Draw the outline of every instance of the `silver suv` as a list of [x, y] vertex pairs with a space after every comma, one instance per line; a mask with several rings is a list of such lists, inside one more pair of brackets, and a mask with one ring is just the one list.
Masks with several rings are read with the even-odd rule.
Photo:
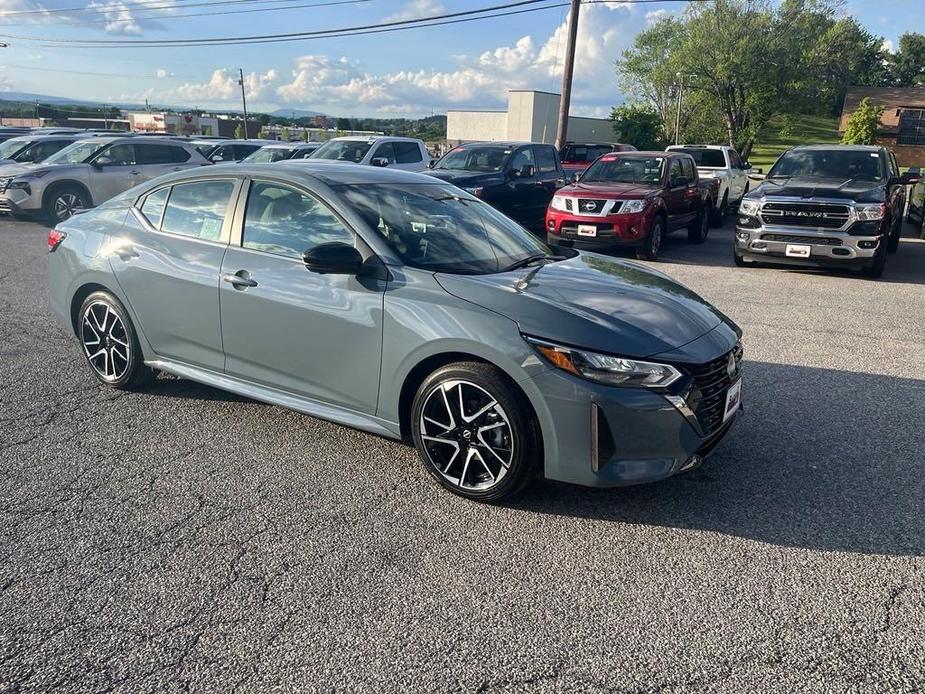
[[97, 205], [140, 183], [169, 172], [210, 164], [192, 145], [177, 141], [152, 141], [129, 137], [98, 137], [77, 142], [61, 150], [39, 164], [6, 167], [0, 175], [0, 211], [24, 216], [39, 215], [51, 224], [55, 224], [71, 216], [75, 211]]
[[41, 162], [71, 144], [81, 139], [86, 139], [86, 135], [81, 134], [47, 135], [34, 135], [30, 134], [10, 139], [0, 144], [0, 165], [20, 164]]

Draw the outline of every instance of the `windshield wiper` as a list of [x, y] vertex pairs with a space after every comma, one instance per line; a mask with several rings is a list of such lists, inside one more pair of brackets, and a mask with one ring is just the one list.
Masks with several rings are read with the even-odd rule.
[[541, 254], [534, 254], [516, 261], [499, 271], [502, 272], [506, 272], [525, 267], [535, 262], [542, 260], [547, 260], [554, 261], [565, 260], [566, 256], [561, 256]]

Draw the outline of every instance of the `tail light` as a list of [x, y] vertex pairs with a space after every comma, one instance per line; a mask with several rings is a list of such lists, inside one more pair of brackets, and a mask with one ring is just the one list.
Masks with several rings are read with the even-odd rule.
[[54, 252], [64, 240], [67, 236], [68, 233], [53, 229], [49, 231], [47, 241], [49, 252]]

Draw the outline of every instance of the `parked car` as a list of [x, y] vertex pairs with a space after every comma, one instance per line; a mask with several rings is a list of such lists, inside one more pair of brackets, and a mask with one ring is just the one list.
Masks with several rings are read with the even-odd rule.
[[[919, 224], [921, 238], [925, 239], [925, 179], [921, 179], [912, 186], [909, 196], [907, 219], [910, 224]], [[906, 172], [914, 176], [921, 176], [921, 169], [918, 167], [912, 167]]]
[[361, 137], [357, 136], [335, 138], [324, 143], [312, 156], [312, 160], [329, 160], [384, 167], [386, 166], [408, 171], [423, 171], [430, 165], [431, 158], [423, 141], [413, 138], [382, 136]]
[[34, 163], [42, 162], [50, 156], [73, 143], [86, 137], [82, 135], [27, 135], [9, 139], [0, 144], [0, 165]]
[[596, 249], [632, 247], [639, 259], [655, 260], [661, 250], [665, 235], [678, 229], [687, 228], [690, 242], [701, 243], [707, 238], [710, 216], [716, 196], [716, 181], [700, 181], [692, 156], [682, 152], [624, 152], [605, 155], [596, 160], [576, 182], [559, 190], [550, 203], [546, 217], [547, 242], [558, 245], [565, 241], [582, 248]]
[[270, 143], [266, 140], [248, 140], [238, 139], [218, 140], [194, 139], [189, 142], [207, 159], [214, 163], [224, 163], [240, 161]]
[[99, 209], [74, 217], [48, 233], [51, 304], [65, 326], [76, 336], [94, 377], [120, 389], [141, 387], [155, 369], [391, 438], [413, 440], [427, 470], [447, 489], [471, 499], [492, 500], [512, 494], [536, 476], [599, 487], [649, 482], [697, 467], [731, 427], [742, 398], [740, 329], [702, 298], [663, 275], [621, 260], [564, 249], [560, 254], [487, 204], [439, 179], [391, 169], [322, 162], [266, 166], [244, 164], [170, 174], [120, 195]]
[[808, 145], [791, 148], [779, 157], [759, 186], [746, 195], [739, 207], [734, 245], [734, 258], [737, 265], [746, 266], [758, 262], [813, 268], [856, 268], [869, 277], [882, 277], [888, 254], [898, 250], [905, 204], [905, 185], [919, 181], [916, 174], [901, 175], [893, 153], [882, 146], [838, 145]]
[[567, 142], [561, 149], [559, 153], [564, 171], [569, 175], [583, 172], [599, 157], [612, 152], [637, 151], [637, 148], [632, 145], [617, 143], [583, 143]]
[[7, 140], [29, 134], [30, 132], [30, 128], [11, 127], [0, 127], [0, 142], [3, 142]]
[[288, 143], [278, 143], [266, 144], [250, 154], [242, 160], [251, 163], [270, 163], [287, 160], [304, 159], [309, 157], [320, 147], [320, 143], [314, 142], [290, 142]]
[[[667, 147], [668, 151], [681, 151], [691, 155], [695, 162], [701, 178], [715, 178], [719, 181], [718, 202], [714, 208], [713, 225], [720, 225], [728, 209], [736, 209], [741, 200], [750, 188], [749, 173], [752, 169], [751, 165], [743, 161], [735, 149], [724, 145], [674, 145]], [[761, 173], [760, 169], [755, 173]]]
[[97, 137], [76, 142], [54, 154], [39, 165], [18, 165], [5, 168], [0, 179], [0, 210], [19, 215], [38, 214], [51, 223], [57, 223], [71, 216], [76, 211], [97, 205], [138, 184], [165, 173], [210, 163], [191, 145], [174, 140], [144, 141], [134, 138], [112, 137]]
[[461, 145], [452, 149], [434, 164], [428, 173], [432, 176], [450, 182], [487, 202], [508, 216], [529, 228], [542, 229], [546, 209], [556, 190], [567, 182], [555, 147], [547, 144], [516, 142], [480, 142]]

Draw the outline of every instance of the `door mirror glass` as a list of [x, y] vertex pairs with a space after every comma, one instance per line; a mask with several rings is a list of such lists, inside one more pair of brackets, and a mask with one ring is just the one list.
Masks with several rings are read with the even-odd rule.
[[687, 176], [681, 175], [675, 177], [672, 183], [672, 187], [684, 187], [688, 186], [690, 182]]
[[535, 174], [535, 167], [531, 164], [526, 164], [519, 168], [514, 170], [511, 174], [516, 178], [532, 178]]
[[389, 160], [384, 157], [376, 157], [371, 160], [371, 165], [378, 167], [387, 167], [389, 164]]
[[302, 259], [309, 271], [321, 274], [331, 274], [356, 275], [360, 273], [363, 267], [363, 260], [358, 250], [352, 245], [342, 242], [330, 242], [320, 244], [308, 250], [303, 254]]

